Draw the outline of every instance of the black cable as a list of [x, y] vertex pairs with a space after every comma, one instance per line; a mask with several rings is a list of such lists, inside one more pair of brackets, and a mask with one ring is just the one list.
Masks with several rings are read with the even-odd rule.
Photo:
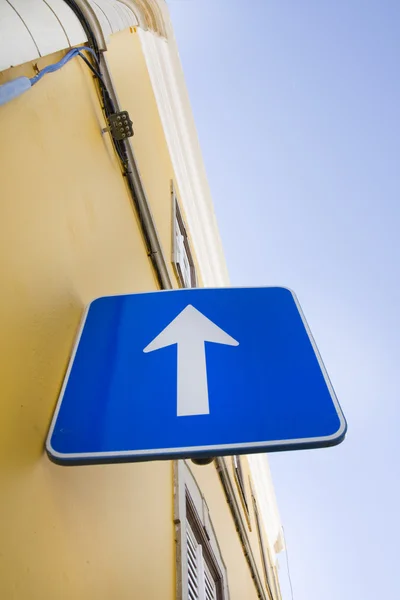
[[100, 51], [95, 38], [93, 35], [90, 25], [86, 19], [84, 14], [80, 8], [76, 4], [73, 0], [64, 0], [64, 1], [74, 13], [80, 22], [86, 34], [89, 43], [93, 49], [97, 56], [98, 62], [100, 57]]
[[[98, 70], [95, 69], [85, 57], [81, 56], [88, 66], [90, 65], [92, 72], [96, 75], [103, 104], [103, 108], [107, 122], [110, 115], [115, 114], [116, 111], [114, 103], [103, 80], [100, 68], [100, 50], [90, 25], [80, 7], [76, 4], [74, 0], [64, 0], [64, 1], [74, 13], [80, 22], [87, 36], [89, 45], [93, 48], [97, 58], [96, 61], [98, 66]], [[128, 159], [125, 148], [123, 143], [112, 138], [115, 149], [123, 168], [124, 173], [128, 173]]]
[[[97, 57], [96, 61], [99, 68], [100, 69], [100, 59], [101, 53], [94, 35], [90, 26], [84, 14], [80, 8], [75, 2], [74, 0], [63, 0], [73, 12], [78, 19], [82, 26], [88, 39], [89, 46], [92, 47]], [[103, 83], [100, 86], [103, 98], [103, 103], [106, 115], [115, 113], [115, 107], [103, 81], [101, 73], [99, 69], [98, 76], [98, 81]]]
[[101, 74], [99, 71], [95, 69], [88, 59], [84, 56], [82, 52], [78, 51], [77, 53], [87, 65], [89, 68], [98, 79], [100, 84], [104, 86], [105, 85]]

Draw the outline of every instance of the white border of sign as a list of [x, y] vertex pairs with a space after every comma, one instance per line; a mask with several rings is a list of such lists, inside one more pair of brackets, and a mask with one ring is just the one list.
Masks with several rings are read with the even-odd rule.
[[[310, 329], [304, 315], [295, 293], [289, 288], [282, 286], [246, 287], [208, 288], [160, 290], [128, 294], [133, 295], [156, 293], [192, 292], [196, 290], [257, 289], [284, 289], [290, 292], [295, 302], [316, 356], [329, 391], [339, 419], [340, 426], [337, 432], [329, 436], [312, 438], [304, 438], [263, 442], [244, 443], [157, 449], [152, 449], [129, 451], [119, 451], [63, 454], [52, 448], [51, 441], [63, 399], [90, 307], [93, 301], [85, 309], [63, 383], [46, 442], [46, 450], [50, 460], [63, 465], [90, 464], [97, 464], [117, 462], [133, 462], [151, 460], [169, 460], [186, 458], [223, 456], [233, 454], [244, 454], [257, 453], [326, 447], [337, 445], [343, 441], [347, 430], [347, 424], [334, 390]], [[123, 295], [107, 296], [114, 297]]]

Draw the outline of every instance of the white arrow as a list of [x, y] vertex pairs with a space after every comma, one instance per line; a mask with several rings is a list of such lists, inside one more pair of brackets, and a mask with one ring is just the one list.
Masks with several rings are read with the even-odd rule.
[[144, 348], [143, 353], [151, 352], [177, 343], [177, 416], [183, 416], [209, 414], [209, 407], [205, 347], [205, 341], [227, 345], [236, 346], [240, 344], [190, 304], [170, 323], [164, 328], [158, 336]]

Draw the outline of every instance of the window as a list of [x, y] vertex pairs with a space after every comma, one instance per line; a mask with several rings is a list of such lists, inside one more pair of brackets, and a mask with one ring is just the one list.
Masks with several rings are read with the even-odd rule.
[[250, 527], [250, 518], [249, 509], [246, 491], [245, 482], [241, 460], [240, 456], [236, 455], [233, 458], [233, 463], [236, 483], [239, 491], [239, 494], [249, 527]]
[[226, 570], [211, 521], [207, 505], [195, 480], [187, 464], [180, 460], [177, 464], [177, 486], [178, 492], [175, 504], [177, 536], [177, 554], [179, 567], [177, 596], [178, 600], [229, 600]]
[[196, 287], [196, 276], [193, 258], [185, 226], [176, 196], [172, 186], [173, 220], [173, 255], [172, 260], [177, 276], [182, 287], [189, 288]]
[[186, 522], [187, 543], [188, 577], [188, 596], [189, 600], [217, 600], [217, 583], [204, 557], [202, 545], [198, 541], [188, 521]]

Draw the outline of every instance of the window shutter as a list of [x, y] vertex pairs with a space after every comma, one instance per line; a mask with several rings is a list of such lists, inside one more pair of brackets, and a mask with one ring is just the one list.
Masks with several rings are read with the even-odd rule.
[[206, 563], [204, 563], [204, 572], [205, 594], [205, 600], [217, 600], [217, 592], [215, 582], [210, 572]]
[[188, 565], [188, 596], [189, 600], [200, 600], [199, 591], [199, 575], [198, 552], [197, 553], [198, 544], [188, 522], [186, 522], [187, 551]]
[[179, 461], [178, 468], [182, 474], [184, 488], [178, 490], [179, 501], [185, 510], [180, 513], [180, 534], [178, 539], [181, 558], [181, 576], [179, 584], [182, 600], [229, 600], [226, 568], [220, 553], [219, 547], [205, 500], [195, 479], [184, 461]]
[[188, 521], [186, 524], [187, 540], [188, 574], [188, 600], [217, 600], [217, 590], [215, 582], [205, 560], [203, 558], [202, 546], [197, 541]]
[[172, 257], [182, 286], [187, 288], [196, 286], [196, 278], [194, 264], [189, 242], [185, 227], [175, 194], [172, 191], [173, 201], [173, 234], [174, 236]]

